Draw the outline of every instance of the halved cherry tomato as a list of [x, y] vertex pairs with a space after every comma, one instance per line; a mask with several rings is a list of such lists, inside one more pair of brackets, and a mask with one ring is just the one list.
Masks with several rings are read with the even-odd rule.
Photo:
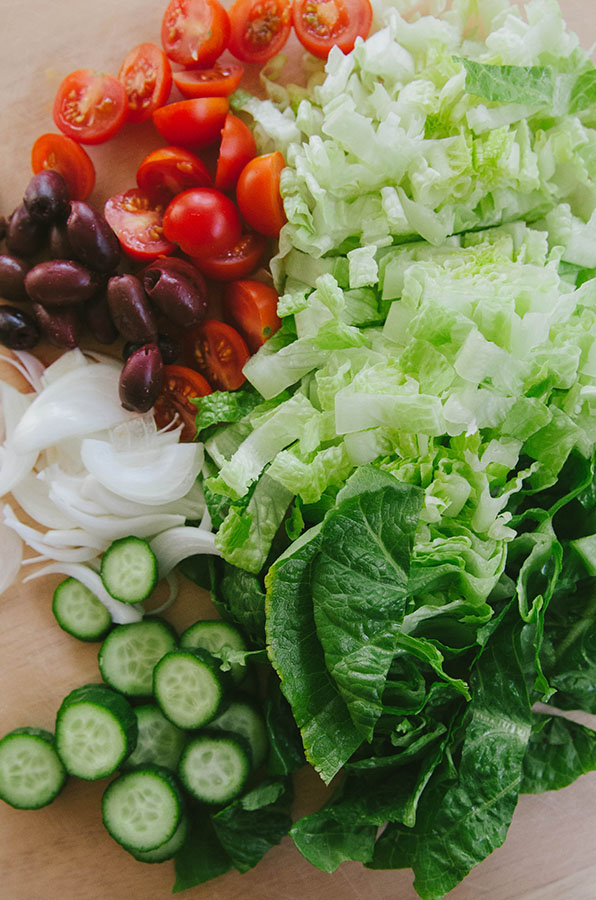
[[241, 386], [245, 380], [242, 370], [250, 356], [248, 348], [242, 337], [232, 326], [211, 318], [190, 331], [184, 341], [184, 352], [187, 363], [203, 374], [214, 388], [220, 390], [235, 390]]
[[298, 39], [308, 51], [319, 58], [326, 59], [331, 49], [335, 44], [344, 53], [350, 52], [353, 48], [357, 36], [368, 37], [372, 21], [372, 8], [369, 0], [294, 0], [292, 8], [292, 20]]
[[185, 100], [169, 104], [156, 110], [153, 114], [153, 120], [156, 128], [169, 143], [194, 148], [205, 148], [219, 139], [229, 110], [229, 103], [226, 97], [208, 97]]
[[138, 187], [152, 198], [168, 203], [174, 196], [191, 187], [208, 187], [212, 185], [211, 176], [205, 164], [201, 159], [184, 148], [173, 146], [166, 146], [153, 151], [147, 155], [138, 168], [136, 176]]
[[172, 75], [170, 63], [164, 52], [155, 44], [147, 42], [134, 47], [126, 56], [119, 71], [118, 78], [125, 88], [128, 99], [127, 121], [138, 122], [149, 120], [154, 110], [166, 103], [170, 93], [172, 82]]
[[112, 137], [122, 128], [127, 115], [128, 101], [125, 88], [117, 79], [109, 75], [97, 73], [90, 69], [80, 69], [69, 74], [60, 84], [54, 101], [53, 116], [56, 125], [64, 134], [81, 143], [92, 144], [102, 143]]
[[178, 243], [183, 251], [190, 256], [200, 259], [220, 256], [236, 244], [242, 234], [242, 226], [239, 212], [232, 200], [222, 193], [212, 188], [192, 188], [176, 196], [167, 207], [163, 220], [164, 235], [170, 240]]
[[229, 11], [231, 30], [229, 42], [229, 50], [238, 59], [245, 63], [263, 64], [281, 51], [290, 34], [292, 21], [290, 0], [235, 0]]
[[233, 248], [218, 257], [193, 260], [206, 276], [216, 281], [230, 281], [246, 277], [255, 271], [266, 252], [268, 241], [265, 235], [253, 232], [242, 235]]
[[181, 93], [187, 98], [228, 96], [234, 92], [240, 83], [245, 69], [238, 63], [232, 62], [225, 64], [218, 62], [212, 68], [188, 69], [172, 73], [174, 82]]
[[34, 175], [45, 169], [52, 169], [58, 171], [67, 182], [70, 198], [74, 200], [85, 200], [91, 193], [95, 184], [95, 169], [92, 161], [84, 149], [76, 142], [62, 134], [46, 133], [36, 139], [31, 151], [31, 164]]
[[257, 231], [270, 236], [277, 236], [286, 219], [282, 198], [280, 192], [280, 178], [285, 162], [280, 151], [258, 156], [249, 161], [239, 176], [236, 192], [237, 201], [241, 214], [249, 225]]
[[116, 234], [124, 250], [130, 257], [143, 261], [149, 261], [158, 257], [172, 254], [177, 246], [164, 237], [163, 220], [163, 206], [155, 202], [139, 189], [131, 189], [108, 198], [103, 212], [109, 224]]
[[161, 390], [153, 408], [156, 424], [159, 429], [166, 427], [173, 422], [184, 425], [179, 439], [184, 442], [190, 442], [194, 440], [197, 431], [195, 423], [197, 407], [190, 399], [205, 396], [212, 393], [212, 388], [203, 376], [198, 372], [186, 366], [176, 365], [166, 365], [163, 369], [163, 382]]
[[257, 153], [256, 141], [251, 130], [245, 123], [232, 113], [227, 114], [223, 128], [215, 178], [215, 185], [219, 190], [228, 191], [233, 189], [244, 167]]
[[251, 353], [255, 353], [271, 335], [277, 331], [282, 323], [277, 314], [278, 292], [272, 287], [257, 280], [248, 279], [231, 282], [226, 288], [223, 296], [224, 312], [226, 317], [238, 330], [245, 340]]
[[167, 56], [172, 60], [183, 65], [208, 67], [213, 65], [228, 44], [230, 33], [230, 24], [227, 12], [218, 0], [171, 0], [163, 16], [161, 30], [161, 41]]

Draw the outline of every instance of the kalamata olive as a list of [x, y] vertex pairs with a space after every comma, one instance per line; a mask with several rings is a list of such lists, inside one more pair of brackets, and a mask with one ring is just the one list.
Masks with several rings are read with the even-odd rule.
[[[180, 343], [175, 339], [169, 335], [159, 333], [157, 340], [157, 344], [161, 354], [164, 365], [170, 365], [175, 363], [180, 354]], [[139, 342], [128, 341], [124, 346], [122, 352], [123, 361], [126, 361], [130, 356], [134, 352], [144, 344]]]
[[91, 268], [103, 272], [113, 271], [118, 265], [121, 255], [119, 241], [103, 215], [95, 210], [87, 202], [75, 200], [71, 203], [70, 212], [67, 222], [67, 230], [69, 239], [75, 258]]
[[19, 257], [7, 254], [0, 254], [0, 297], [8, 300], [17, 301], [24, 301], [28, 299], [24, 283], [26, 275], [29, 269], [29, 264], [23, 259]]
[[201, 322], [207, 315], [208, 299], [206, 283], [200, 271], [190, 263], [181, 259], [172, 257], [154, 260], [143, 272], [143, 283], [150, 298], [167, 318], [175, 324], [184, 327], [191, 327]]
[[127, 410], [144, 413], [151, 409], [160, 393], [163, 381], [163, 363], [159, 349], [155, 343], [145, 345], [134, 351], [125, 363], [121, 372], [119, 383], [119, 395], [122, 406]]
[[18, 256], [28, 257], [36, 254], [43, 246], [46, 236], [46, 225], [32, 218], [24, 205], [22, 203], [12, 214], [9, 220], [6, 237], [6, 244], [9, 251]]
[[140, 279], [132, 275], [123, 275], [110, 278], [107, 288], [107, 297], [110, 311], [113, 321], [121, 335], [126, 340], [136, 342], [140, 345], [144, 344], [155, 343], [157, 336], [157, 326], [146, 292]]
[[8, 226], [8, 222], [4, 216], [0, 216], [0, 242], [4, 239], [6, 235]]
[[90, 333], [95, 340], [102, 344], [111, 344], [118, 338], [118, 331], [112, 319], [109, 308], [106, 291], [102, 290], [99, 294], [87, 301], [82, 306], [82, 310], [85, 323]]
[[71, 260], [50, 260], [34, 266], [27, 274], [25, 280], [25, 287], [30, 298], [36, 302], [52, 308], [67, 306], [82, 302], [97, 293], [102, 284], [101, 277], [78, 263]]
[[29, 350], [39, 342], [40, 332], [38, 327], [31, 315], [12, 305], [1, 305], [0, 310], [0, 343], [13, 350]]
[[74, 253], [70, 243], [65, 222], [55, 222], [50, 225], [48, 236], [48, 247], [50, 255], [55, 259], [70, 259], [74, 257]]
[[23, 200], [24, 204], [32, 219], [47, 223], [66, 218], [70, 199], [66, 181], [58, 171], [50, 169], [44, 169], [32, 177], [26, 189]]
[[78, 308], [70, 306], [48, 309], [40, 303], [33, 303], [32, 310], [36, 321], [43, 335], [54, 345], [61, 348], [73, 349], [79, 345], [81, 334], [81, 322]]

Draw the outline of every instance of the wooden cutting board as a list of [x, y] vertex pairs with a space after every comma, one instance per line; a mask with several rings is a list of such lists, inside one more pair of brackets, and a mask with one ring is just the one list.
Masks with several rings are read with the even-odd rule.
[[[58, 83], [70, 70], [88, 67], [115, 73], [129, 48], [142, 41], [159, 42], [159, 26], [166, 0], [145, 0], [0, 0], [2, 51], [0, 58], [0, 121], [2, 128], [2, 152], [0, 156], [0, 213], [7, 214], [17, 205], [30, 175], [29, 156], [32, 143], [41, 132], [54, 130], [50, 110]], [[0, 803], [0, 898], [8, 900], [162, 900], [169, 895], [173, 882], [172, 863], [144, 867], [133, 860], [108, 837], [101, 824], [100, 799], [105, 785], [72, 781], [52, 806], [37, 812], [16, 811]], [[596, 895], [596, 776], [588, 774], [563, 792], [521, 799], [506, 843], [448, 896], [456, 900], [593, 900]], [[24, 585], [18, 584], [0, 598], [0, 735], [24, 723], [53, 729], [55, 713], [64, 695], [79, 684], [98, 679], [95, 645], [83, 645], [59, 631], [50, 611], [51, 593], [60, 579], [49, 577]], [[411, 872], [370, 872], [358, 864], [346, 864], [329, 876], [309, 866], [287, 839], [247, 875], [231, 874], [185, 893], [189, 900], [392, 900], [415, 900]], [[144, 154], [161, 143], [151, 124], [127, 128], [115, 141], [90, 149], [99, 175], [93, 198], [98, 203], [114, 192], [133, 186], [135, 169]], [[596, 39], [596, 10], [589, 0], [562, 0], [563, 12], [587, 49]], [[188, 583], [170, 617], [181, 628], [203, 615], [210, 615], [208, 598]], [[319, 807], [324, 793], [317, 777], [307, 769], [296, 777], [297, 815]], [[9, 367], [0, 363], [0, 378], [21, 386]]]

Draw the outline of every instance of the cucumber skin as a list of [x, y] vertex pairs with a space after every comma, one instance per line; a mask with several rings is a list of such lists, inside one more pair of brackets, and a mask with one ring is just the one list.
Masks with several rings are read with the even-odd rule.
[[[164, 655], [154, 668], [153, 681], [153, 695], [158, 706], [166, 718], [179, 728], [186, 731], [190, 731], [206, 727], [212, 719], [216, 718], [222, 707], [227, 691], [227, 684], [230, 680], [228, 674], [221, 671], [218, 660], [208, 651], [201, 648], [178, 648]], [[159, 666], [172, 655], [181, 655], [193, 657], [201, 661], [210, 668], [219, 684], [220, 692], [219, 703], [215, 712], [199, 724], [190, 726], [182, 725], [171, 717], [163, 706], [160, 700], [158, 683], [159, 677]]]
[[[108, 620], [105, 626], [102, 630], [86, 636], [67, 625], [64, 621], [62, 610], [60, 608], [60, 596], [66, 584], [77, 580], [71, 577], [66, 579], [57, 586], [53, 594], [52, 607], [52, 611], [57, 623], [62, 630], [76, 639], [88, 643], [95, 643], [103, 640], [112, 628], [113, 622], [109, 613], [106, 608]], [[105, 609], [99, 600], [96, 601]]]
[[138, 861], [149, 864], [159, 863], [173, 858], [181, 848], [187, 839], [190, 827], [187, 815], [182, 813], [178, 827], [169, 841], [152, 851], [136, 851], [128, 850], [131, 856]]
[[54, 735], [46, 729], [39, 728], [32, 726], [21, 726], [7, 733], [0, 740], [0, 744], [7, 739], [21, 735], [27, 735], [42, 740], [51, 746], [55, 753], [58, 762], [62, 768], [62, 779], [60, 784], [57, 789], [47, 800], [40, 804], [23, 806], [10, 802], [4, 798], [0, 798], [13, 808], [24, 810], [33, 810], [43, 808], [53, 802], [63, 789], [68, 779], [68, 774], [66, 769], [56, 750]]
[[109, 802], [110, 794], [122, 779], [138, 773], [145, 773], [159, 776], [163, 780], [167, 782], [176, 796], [179, 813], [174, 829], [167, 839], [156, 847], [141, 852], [153, 852], [171, 840], [175, 833], [182, 818], [185, 814], [185, 808], [184, 795], [174, 772], [164, 767], [155, 765], [141, 765], [121, 774], [108, 785], [102, 797], [101, 807], [103, 824], [110, 836], [121, 846], [133, 855], [140, 850], [131, 845], [123, 842], [116, 837], [106, 821], [109, 817], [109, 810], [106, 816], [106, 807]]
[[[209, 807], [223, 807], [239, 797], [243, 792], [251, 773], [251, 752], [248, 742], [242, 735], [222, 730], [210, 730], [206, 728], [189, 740], [183, 751], [178, 768], [178, 775], [185, 790], [194, 800]], [[190, 780], [186, 774], [185, 767], [187, 758], [192, 752], [197, 743], [211, 740], [222, 743], [229, 742], [236, 744], [245, 758], [246, 765], [244, 777], [241, 784], [236, 791], [218, 800], [207, 799], [203, 796], [198, 796], [195, 788], [191, 786]]]
[[118, 641], [118, 636], [125, 633], [123, 629], [127, 631], [143, 629], [147, 625], [159, 624], [170, 634], [173, 640], [172, 651], [176, 647], [178, 639], [177, 632], [171, 623], [161, 617], [155, 616], [137, 622], [118, 625], [110, 631], [100, 646], [98, 653], [98, 663], [101, 674], [107, 686], [125, 697], [129, 697], [134, 699], [147, 698], [151, 697], [153, 693], [153, 678], [151, 684], [146, 691], [130, 692], [124, 691], [119, 687], [111, 683], [110, 673], [105, 671], [105, 658], [106, 652], [105, 647], [109, 647], [109, 642]]
[[[103, 555], [100, 568], [100, 576], [105, 587], [109, 594], [115, 599], [125, 603], [135, 604], [142, 602], [147, 599], [155, 587], [158, 577], [158, 565], [157, 560], [148, 542], [141, 538], [133, 535], [117, 539], [110, 545]], [[149, 587], [143, 595], [132, 599], [115, 592], [113, 583], [111, 585], [111, 577], [107, 571], [107, 569], [110, 564], [110, 556], [117, 553], [123, 545], [133, 543], [143, 545], [143, 551], [152, 562], [152, 573]]]

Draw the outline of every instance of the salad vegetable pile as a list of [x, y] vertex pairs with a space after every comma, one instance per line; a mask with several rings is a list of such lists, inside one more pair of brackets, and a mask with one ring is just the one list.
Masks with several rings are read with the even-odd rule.
[[[103, 640], [98, 661], [104, 685], [78, 687], [62, 702], [53, 736], [31, 728], [0, 740], [0, 797], [20, 800], [5, 774], [22, 744], [48, 775], [38, 794], [49, 803], [69, 774], [91, 779], [121, 771], [104, 793], [103, 820], [110, 834], [142, 862], [175, 858], [177, 891], [235, 869], [247, 871], [288, 832], [304, 857], [326, 873], [353, 859], [372, 869], [411, 868], [422, 900], [439, 900], [504, 841], [520, 794], [560, 789], [596, 766], [596, 731], [565, 716], [568, 710], [596, 714], [596, 129], [596, 68], [566, 27], [556, 0], [531, 0], [521, 12], [504, 0], [437, 1], [425, 15], [409, 0], [375, 4], [374, 26], [360, 3], [347, 15], [356, 30], [347, 37], [312, 35], [302, 42], [316, 57], [306, 87], [283, 83], [283, 60], [276, 58], [261, 72], [267, 100], [244, 91], [239, 73], [216, 62], [225, 44], [241, 61], [263, 63], [280, 50], [292, 25], [302, 41], [309, 5], [295, 0], [267, 49], [247, 55], [237, 17], [252, 4], [235, 0], [230, 38], [194, 57], [173, 22], [185, 3], [173, 0], [164, 18], [162, 60], [213, 67], [173, 73], [181, 92], [211, 91], [221, 108], [165, 103], [169, 89], [160, 93], [152, 118], [161, 134], [195, 149], [211, 129], [220, 141], [215, 177], [184, 147], [158, 150], [138, 168], [138, 189], [108, 200], [105, 215], [126, 253], [146, 269], [110, 278], [107, 299], [120, 336], [138, 343], [125, 365], [73, 349], [44, 371], [28, 354], [19, 354], [37, 397], [2, 388], [5, 430], [0, 487], [44, 528], [38, 533], [7, 502], [3, 527], [39, 552], [40, 573], [69, 575], [53, 600], [57, 619], [68, 633]], [[173, 577], [176, 569], [209, 591], [224, 623], [197, 623], [180, 637], [143, 606], [157, 578]], [[160, 374], [168, 340], [157, 341], [157, 318], [166, 314], [193, 333], [185, 362], [208, 380], [177, 392]], [[292, 822], [290, 778], [307, 761], [333, 789], [323, 808]], [[260, 247], [244, 277], [263, 259], [265, 238], [278, 237], [269, 283], [228, 274], [249, 241]], [[224, 316], [205, 318], [211, 279], [225, 281]], [[141, 210], [158, 229], [130, 237], [125, 215]], [[107, 765], [93, 737], [104, 726], [113, 736]], [[215, 348], [236, 325], [241, 346], [227, 337], [232, 369]], [[159, 291], [181, 264], [185, 274], [160, 302]], [[147, 795], [159, 811], [148, 835], [144, 834]], [[234, 129], [241, 148], [226, 159], [226, 129]], [[22, 557], [12, 551], [2, 588], [14, 578]], [[109, 609], [113, 628], [107, 632], [96, 599]]]

